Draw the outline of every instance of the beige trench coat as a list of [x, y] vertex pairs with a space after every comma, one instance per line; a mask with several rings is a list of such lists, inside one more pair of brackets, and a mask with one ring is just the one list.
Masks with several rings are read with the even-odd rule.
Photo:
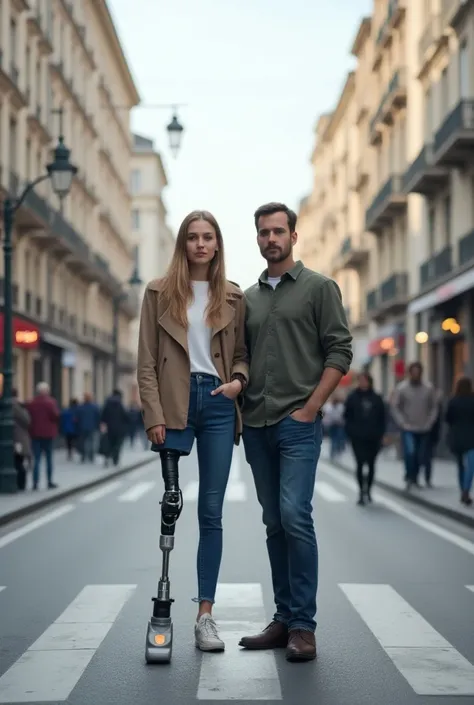
[[[190, 362], [187, 341], [187, 332], [170, 314], [158, 297], [163, 279], [150, 282], [145, 291], [141, 312], [139, 336], [137, 377], [146, 431], [155, 425], [164, 425], [168, 428], [184, 429], [187, 423], [190, 389]], [[229, 382], [233, 373], [241, 373], [248, 380], [248, 357], [245, 341], [245, 298], [243, 292], [235, 285], [228, 281], [225, 306], [219, 326], [212, 331], [211, 352], [219, 378], [224, 382]], [[236, 432], [235, 443], [239, 443], [242, 427], [241, 411], [236, 399]]]

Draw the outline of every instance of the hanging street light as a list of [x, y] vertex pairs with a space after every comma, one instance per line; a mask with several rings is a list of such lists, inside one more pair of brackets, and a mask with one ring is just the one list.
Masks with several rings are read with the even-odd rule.
[[181, 145], [182, 135], [184, 128], [179, 122], [176, 113], [175, 113], [170, 123], [168, 124], [167, 129], [169, 137], [169, 143], [170, 149], [174, 157], [176, 158]]
[[40, 176], [31, 183], [27, 183], [23, 191], [18, 197], [10, 196], [6, 198], [3, 205], [4, 295], [4, 324], [3, 387], [0, 398], [0, 493], [12, 494], [17, 492], [17, 476], [14, 463], [14, 430], [12, 393], [13, 389], [13, 299], [12, 295], [13, 287], [12, 275], [13, 229], [15, 214], [29, 193], [41, 182], [50, 178], [53, 190], [61, 201], [66, 197], [70, 190], [73, 178], [78, 170], [70, 161], [70, 150], [65, 147], [63, 136], [59, 136], [58, 146], [54, 149], [53, 161], [46, 166], [47, 173]]

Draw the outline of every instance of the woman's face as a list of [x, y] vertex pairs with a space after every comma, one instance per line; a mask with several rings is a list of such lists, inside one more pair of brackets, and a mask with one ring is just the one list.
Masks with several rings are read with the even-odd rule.
[[217, 236], [214, 227], [205, 220], [197, 220], [189, 224], [186, 245], [186, 254], [189, 263], [195, 265], [208, 265], [213, 258], [217, 249]]

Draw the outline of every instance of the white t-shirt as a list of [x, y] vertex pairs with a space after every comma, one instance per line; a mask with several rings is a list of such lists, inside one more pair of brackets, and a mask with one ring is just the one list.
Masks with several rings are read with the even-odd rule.
[[206, 309], [208, 302], [208, 295], [209, 285], [207, 281], [193, 281], [194, 300], [188, 308], [188, 345], [191, 367], [191, 373], [210, 374], [208, 375], [218, 376], [211, 354], [211, 347], [212, 329], [206, 325]]
[[268, 283], [275, 289], [278, 284], [281, 280], [281, 277], [268, 277]]

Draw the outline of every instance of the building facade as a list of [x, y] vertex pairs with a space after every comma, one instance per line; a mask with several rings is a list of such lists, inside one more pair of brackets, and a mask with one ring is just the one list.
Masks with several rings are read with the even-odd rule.
[[[14, 231], [14, 290], [15, 384], [23, 400], [32, 396], [36, 382], [46, 380], [61, 405], [89, 391], [100, 401], [111, 392], [112, 380], [114, 300], [119, 301], [119, 361], [124, 380], [134, 372], [136, 355], [130, 330], [137, 313], [137, 299], [123, 289], [134, 267], [134, 245], [130, 225], [131, 200], [128, 187], [132, 146], [129, 124], [130, 111], [140, 100], [105, 0], [0, 0], [0, 198], [18, 195], [25, 184], [44, 173], [60, 133], [63, 137], [78, 171], [69, 194], [60, 204], [48, 180], [35, 187], [17, 212]], [[3, 304], [3, 260], [0, 271], [0, 304]]]
[[[387, 396], [405, 372], [406, 364], [416, 359], [425, 363], [427, 375], [444, 394], [450, 393], [456, 377], [474, 372], [474, 0], [375, 0], [372, 16], [364, 19], [358, 28], [352, 50], [356, 63], [333, 114], [321, 118], [313, 158], [315, 176], [312, 193], [305, 200], [314, 204], [311, 226], [303, 207], [304, 229], [302, 252], [310, 253], [316, 246], [319, 259], [329, 258], [329, 243], [340, 251], [331, 274], [340, 282], [339, 269], [355, 271], [359, 284], [359, 320], [367, 323], [366, 357], [379, 389]], [[342, 104], [346, 105], [349, 164], [344, 187], [336, 175], [340, 158], [326, 156], [341, 154], [334, 123], [342, 124]], [[359, 233], [354, 248], [353, 231], [342, 237], [338, 204], [320, 200], [327, 191], [334, 202], [339, 187], [349, 215], [348, 228]], [[348, 305], [351, 309], [354, 295], [342, 287]]]
[[[163, 197], [164, 191], [168, 183], [162, 158], [155, 148], [153, 140], [134, 133], [130, 180], [130, 189], [132, 197], [132, 234], [137, 251], [140, 275], [143, 283], [139, 296], [141, 302], [147, 283], [156, 278], [162, 277], [166, 272], [174, 251], [175, 241], [167, 221], [167, 212]], [[138, 346], [139, 318], [134, 323], [132, 330], [133, 345], [136, 350]]]

